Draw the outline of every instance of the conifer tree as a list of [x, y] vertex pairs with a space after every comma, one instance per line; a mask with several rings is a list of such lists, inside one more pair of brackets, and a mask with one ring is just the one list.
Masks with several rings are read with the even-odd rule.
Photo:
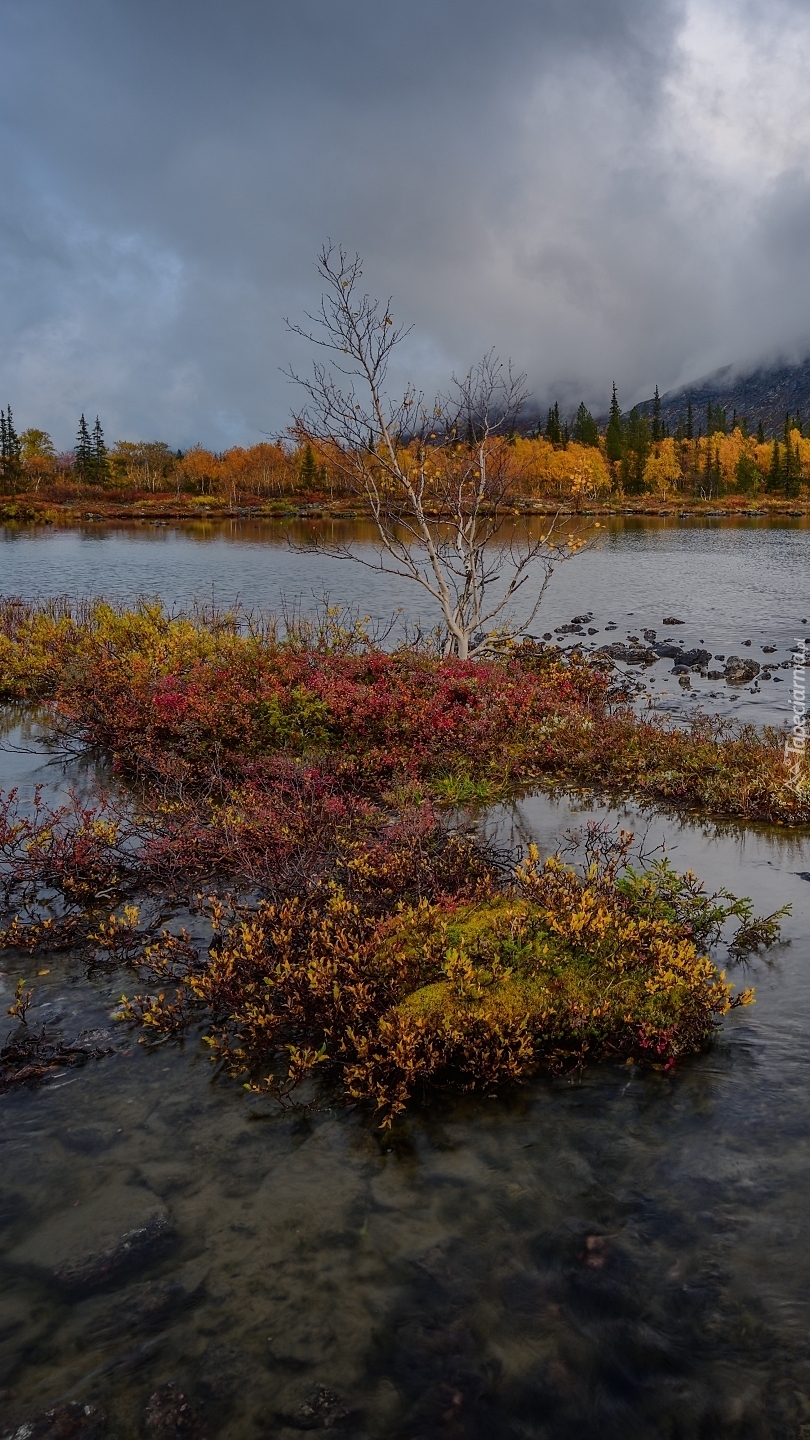
[[710, 401], [707, 406], [707, 435], [709, 436], [715, 433], [721, 433], [726, 434], [728, 430], [727, 416], [727, 412], [725, 408], [719, 404], [715, 405]]
[[757, 428], [757, 444], [765, 444], [766, 438], [762, 419], [760, 419]]
[[781, 488], [783, 479], [780, 446], [778, 440], [774, 438], [767, 488], [769, 492], [775, 492]]
[[92, 477], [95, 483], [102, 484], [108, 479], [109, 467], [108, 451], [104, 439], [104, 434], [97, 415], [92, 434]]
[[705, 479], [710, 497], [713, 491], [714, 475], [714, 452], [711, 440], [711, 434], [708, 434], [707, 441], [704, 469]]
[[656, 383], [653, 400], [652, 425], [652, 434], [651, 436], [653, 444], [658, 444], [662, 439], [661, 412], [661, 403], [658, 386]]
[[22, 447], [14, 425], [11, 408], [8, 406], [5, 413], [0, 408], [0, 473], [4, 486], [16, 491], [16, 485], [22, 474], [21, 456]]
[[561, 445], [563, 438], [559, 412], [559, 404], [555, 401], [553, 407], [549, 408], [546, 429], [546, 437], [555, 447]]
[[307, 444], [301, 461], [300, 474], [300, 479], [302, 490], [308, 492], [315, 489], [318, 476], [318, 469], [311, 446]]
[[83, 414], [82, 413], [78, 430], [74, 455], [74, 469], [79, 478], [86, 483], [92, 479], [93, 471], [93, 443]]
[[687, 408], [685, 432], [685, 436], [686, 440], [691, 442], [694, 438], [693, 421], [693, 414], [691, 400], [687, 401]]
[[785, 462], [785, 492], [786, 498], [796, 498], [799, 493], [801, 481], [801, 462], [798, 442], [793, 449], [788, 441], [786, 445]]
[[616, 463], [621, 460], [624, 450], [624, 441], [621, 412], [617, 400], [616, 386], [614, 381], [608, 424], [606, 432], [606, 453], [608, 461]]
[[650, 446], [649, 426], [645, 416], [640, 413], [638, 407], [634, 407], [627, 419], [624, 431], [624, 447], [622, 459], [622, 483], [627, 494], [641, 494], [645, 491], [644, 470]]
[[592, 415], [582, 401], [579, 406], [573, 427], [573, 439], [580, 444], [588, 446], [598, 446], [598, 427]]
[[756, 488], [760, 480], [760, 471], [753, 457], [743, 451], [739, 456], [735, 469], [736, 486], [742, 493], [749, 493]]

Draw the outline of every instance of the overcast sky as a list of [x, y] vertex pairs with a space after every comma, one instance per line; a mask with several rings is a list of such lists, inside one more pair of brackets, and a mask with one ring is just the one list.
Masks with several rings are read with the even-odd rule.
[[283, 326], [318, 301], [315, 253], [327, 235], [362, 253], [369, 290], [394, 299], [396, 317], [415, 326], [402, 357], [402, 373], [431, 388], [493, 346], [526, 369], [537, 398], [605, 410], [613, 378], [625, 408], [659, 384], [662, 392], [731, 361], [744, 365], [810, 350], [810, 5], [790, 0], [283, 0], [2, 0], [0, 401], [12, 404], [18, 426], [41, 425], [62, 448], [72, 445], [79, 413], [100, 416], [108, 438], [161, 438], [174, 445], [252, 443], [285, 426], [293, 397], [279, 369], [299, 354]]

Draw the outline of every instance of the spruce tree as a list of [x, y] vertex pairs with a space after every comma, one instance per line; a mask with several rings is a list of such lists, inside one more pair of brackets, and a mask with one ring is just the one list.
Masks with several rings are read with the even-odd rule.
[[563, 437], [559, 413], [559, 404], [555, 401], [553, 407], [549, 408], [546, 429], [546, 438], [556, 447], [561, 445]]
[[785, 462], [785, 490], [786, 498], [796, 498], [799, 493], [801, 481], [801, 462], [798, 441], [793, 449], [789, 442], [786, 447]]
[[781, 488], [783, 480], [780, 447], [778, 440], [774, 438], [767, 488], [769, 492], [775, 492]]
[[109, 461], [103, 431], [97, 415], [92, 435], [92, 477], [95, 483], [103, 484], [109, 476]]
[[760, 419], [757, 428], [757, 444], [765, 444], [766, 438], [762, 419]]
[[79, 478], [86, 483], [92, 479], [93, 471], [93, 443], [83, 414], [82, 413], [78, 430], [74, 455], [74, 470]]
[[303, 491], [310, 492], [315, 489], [318, 476], [318, 469], [311, 446], [307, 444], [301, 461], [300, 472], [300, 482]]
[[624, 441], [621, 412], [618, 404], [616, 386], [614, 382], [608, 424], [606, 432], [606, 453], [608, 461], [615, 463], [621, 460], [624, 452]]
[[627, 494], [642, 494], [645, 490], [644, 471], [650, 446], [650, 437], [649, 426], [646, 418], [636, 406], [627, 418], [624, 436], [624, 451], [622, 459], [622, 481]]
[[735, 474], [737, 489], [744, 493], [749, 493], [756, 488], [760, 480], [760, 471], [752, 456], [743, 452], [739, 457], [736, 465]]
[[658, 444], [662, 438], [661, 413], [661, 402], [658, 387], [656, 383], [653, 400], [652, 423], [652, 440], [653, 444]]
[[588, 446], [598, 446], [598, 427], [592, 415], [582, 401], [579, 406], [573, 427], [573, 439], [580, 444]]
[[693, 418], [693, 414], [691, 400], [687, 401], [687, 408], [685, 432], [685, 439], [690, 442], [694, 439]]
[[22, 446], [14, 426], [11, 408], [8, 406], [5, 413], [0, 409], [0, 473], [4, 487], [15, 491], [17, 483], [22, 475], [22, 466], [21, 462]]

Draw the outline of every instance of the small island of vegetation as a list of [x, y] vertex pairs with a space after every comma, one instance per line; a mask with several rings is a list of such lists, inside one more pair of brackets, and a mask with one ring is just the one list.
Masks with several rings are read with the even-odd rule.
[[563, 855], [514, 861], [493, 851], [458, 819], [458, 805], [478, 805], [545, 783], [609, 789], [720, 814], [797, 824], [810, 820], [810, 790], [789, 789], [779, 737], [747, 729], [724, 734], [705, 720], [682, 732], [639, 717], [612, 695], [610, 673], [553, 646], [514, 643], [499, 656], [462, 661], [407, 647], [388, 654], [334, 613], [283, 635], [234, 615], [170, 617], [153, 605], [124, 611], [99, 602], [82, 608], [5, 602], [0, 615], [0, 694], [35, 707], [63, 748], [110, 758], [115, 779], [107, 794], [29, 813], [6, 794], [0, 820], [3, 945], [28, 951], [76, 949], [94, 964], [130, 965], [147, 985], [124, 1000], [121, 1011], [154, 1038], [201, 1026], [215, 1057], [249, 1084], [288, 1100], [318, 1073], [348, 1098], [373, 1101], [384, 1119], [396, 1115], [413, 1093], [448, 1084], [489, 1087], [542, 1068], [558, 1070], [604, 1056], [666, 1066], [706, 1043], [722, 1013], [751, 996], [735, 995], [706, 953], [726, 919], [738, 919], [737, 953], [777, 937], [777, 917], [756, 921], [745, 901], [708, 895], [694, 876], [680, 876], [660, 860], [634, 867], [630, 837], [592, 830], [579, 869]]
[[[431, 403], [411, 388], [393, 400], [385, 390], [389, 356], [405, 332], [360, 287], [360, 262], [328, 246], [319, 259], [327, 294], [307, 336], [337, 361], [301, 380], [306, 399], [291, 428], [301, 447], [363, 503], [377, 533], [375, 561], [333, 544], [331, 553], [408, 580], [429, 595], [441, 619], [436, 633], [387, 650], [335, 608], [285, 626], [240, 613], [167, 614], [159, 604], [31, 603], [8, 597], [0, 606], [0, 699], [37, 708], [55, 744], [113, 766], [109, 794], [26, 810], [12, 791], [0, 803], [0, 945], [27, 951], [77, 949], [93, 964], [130, 967], [148, 987], [122, 998], [120, 1014], [155, 1040], [199, 1026], [217, 1061], [287, 1104], [322, 1080], [349, 1101], [371, 1102], [387, 1123], [418, 1093], [448, 1085], [489, 1088], [542, 1068], [555, 1071], [605, 1057], [666, 1067], [707, 1043], [721, 1015], [752, 997], [734, 993], [707, 951], [736, 920], [730, 953], [740, 955], [777, 939], [779, 915], [756, 919], [748, 903], [634, 852], [632, 836], [592, 826], [578, 857], [498, 854], [472, 822], [484, 806], [546, 784], [718, 815], [794, 826], [810, 822], [810, 787], [804, 758], [786, 760], [784, 734], [699, 717], [685, 730], [634, 711], [607, 650], [590, 657], [526, 635], [554, 569], [579, 549], [582, 539], [552, 523], [534, 529], [514, 514], [514, 475], [534, 456], [572, 456], [564, 438], [525, 438], [516, 433], [524, 380], [490, 354]], [[580, 413], [582, 476], [624, 466], [629, 449], [613, 462]], [[28, 1067], [48, 1069], [42, 1036], [32, 1038]], [[31, 994], [22, 981], [12, 1011], [24, 1027]], [[16, 1037], [13, 1064], [26, 1071], [26, 1045]], [[87, 442], [102, 465], [99, 426]]]

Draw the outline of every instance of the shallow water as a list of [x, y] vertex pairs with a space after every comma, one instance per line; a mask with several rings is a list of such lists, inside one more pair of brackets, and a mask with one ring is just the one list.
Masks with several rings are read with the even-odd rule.
[[[742, 654], [763, 661], [762, 645], [777, 645], [776, 660], [787, 661], [790, 648], [810, 627], [810, 519], [664, 519], [613, 517], [598, 530], [587, 520], [588, 549], [556, 571], [534, 628], [539, 635], [579, 614], [593, 611], [594, 646], [651, 628], [691, 646], [703, 644], [715, 654]], [[258, 522], [237, 521], [184, 524], [87, 525], [82, 528], [0, 527], [0, 593], [28, 596], [93, 593], [129, 601], [143, 594], [158, 595], [169, 605], [201, 602], [228, 606], [238, 599], [247, 607], [278, 613], [284, 603], [310, 609], [326, 591], [385, 625], [400, 608], [430, 628], [438, 616], [409, 583], [341, 559], [300, 551], [312, 538], [348, 544], [367, 558], [373, 558], [373, 530], [367, 522]], [[657, 709], [686, 716], [698, 706], [767, 723], [783, 723], [789, 712], [789, 672], [762, 684], [758, 694], [693, 677], [687, 697], [663, 660], [647, 676], [649, 694]], [[686, 623], [667, 633], [661, 620], [674, 614]], [[605, 635], [609, 620], [619, 627]]]
[[[302, 1434], [300, 1407], [319, 1385], [339, 1394], [352, 1414], [333, 1433], [362, 1437], [672, 1437], [804, 1435], [810, 1419], [810, 1185], [808, 1029], [810, 1025], [810, 840], [794, 833], [643, 820], [629, 808], [616, 818], [646, 831], [648, 848], [664, 841], [675, 863], [754, 897], [760, 909], [793, 903], [784, 945], [735, 978], [758, 985], [757, 1005], [732, 1014], [712, 1049], [668, 1077], [627, 1066], [593, 1067], [577, 1080], [536, 1080], [506, 1098], [444, 1101], [407, 1119], [390, 1139], [358, 1111], [326, 1108], [304, 1120], [278, 1112], [215, 1074], [196, 1040], [147, 1051], [109, 1017], [127, 980], [120, 976], [87, 977], [62, 957], [39, 961], [35, 1016], [68, 1035], [94, 1028], [114, 1053], [35, 1090], [5, 1095], [0, 1106], [0, 1413], [7, 1427], [67, 1398], [102, 1407], [121, 1440], [139, 1435], [145, 1404], [158, 1385], [174, 1380], [205, 1416], [208, 1439]], [[164, 1217], [171, 1233], [107, 1285], [67, 1293], [53, 1273], [157, 1218]], [[496, 812], [489, 822], [501, 840], [517, 844], [534, 837], [545, 848], [596, 811], [536, 796]], [[9, 758], [25, 796], [38, 778], [57, 788], [67, 778], [29, 754]], [[22, 967], [8, 958], [3, 983], [9, 994]]]
[[[668, 1076], [627, 1066], [593, 1067], [578, 1079], [532, 1081], [507, 1097], [446, 1100], [411, 1116], [388, 1138], [357, 1110], [324, 1108], [305, 1119], [281, 1113], [216, 1075], [196, 1039], [148, 1051], [109, 1017], [129, 977], [85, 974], [64, 957], [38, 959], [33, 1024], [45, 1020], [68, 1038], [90, 1028], [113, 1053], [40, 1088], [0, 1096], [0, 1436], [47, 1407], [71, 1399], [102, 1407], [120, 1440], [141, 1436], [147, 1398], [167, 1380], [178, 1384], [204, 1417], [208, 1440], [300, 1436], [303, 1404], [319, 1385], [339, 1394], [348, 1413], [332, 1433], [381, 1440], [591, 1440], [810, 1436], [810, 926], [810, 836], [760, 827], [715, 827], [534, 797], [495, 811], [488, 823], [502, 841], [552, 848], [566, 829], [598, 814], [646, 832], [648, 849], [664, 841], [675, 865], [752, 897], [761, 911], [792, 903], [785, 944], [732, 977], [757, 986], [757, 1004], [731, 1014], [711, 1049]], [[800, 527], [735, 531], [721, 522], [685, 530], [617, 525], [599, 549], [564, 568], [548, 603], [551, 624], [585, 611], [642, 627], [675, 612], [689, 640], [716, 633], [787, 645], [801, 616], [808, 532]], [[144, 536], [24, 533], [0, 546], [0, 590], [21, 593], [87, 591], [87, 553], [94, 555], [94, 590], [126, 597], [157, 588], [168, 602], [206, 598], [201, 576], [254, 604], [273, 605], [280, 591], [305, 593], [303, 561], [278, 544], [163, 532]], [[84, 1292], [58, 1283], [59, 1267], [98, 1252], [158, 1217], [166, 1226], [125, 1271]], [[0, 784], [58, 789], [88, 773], [63, 771], [23, 745], [0, 754]], [[8, 955], [0, 978], [6, 995], [33, 964]], [[373, 610], [369, 596], [321, 574], [337, 591]], [[744, 704], [760, 719], [764, 702], [745, 692]]]

